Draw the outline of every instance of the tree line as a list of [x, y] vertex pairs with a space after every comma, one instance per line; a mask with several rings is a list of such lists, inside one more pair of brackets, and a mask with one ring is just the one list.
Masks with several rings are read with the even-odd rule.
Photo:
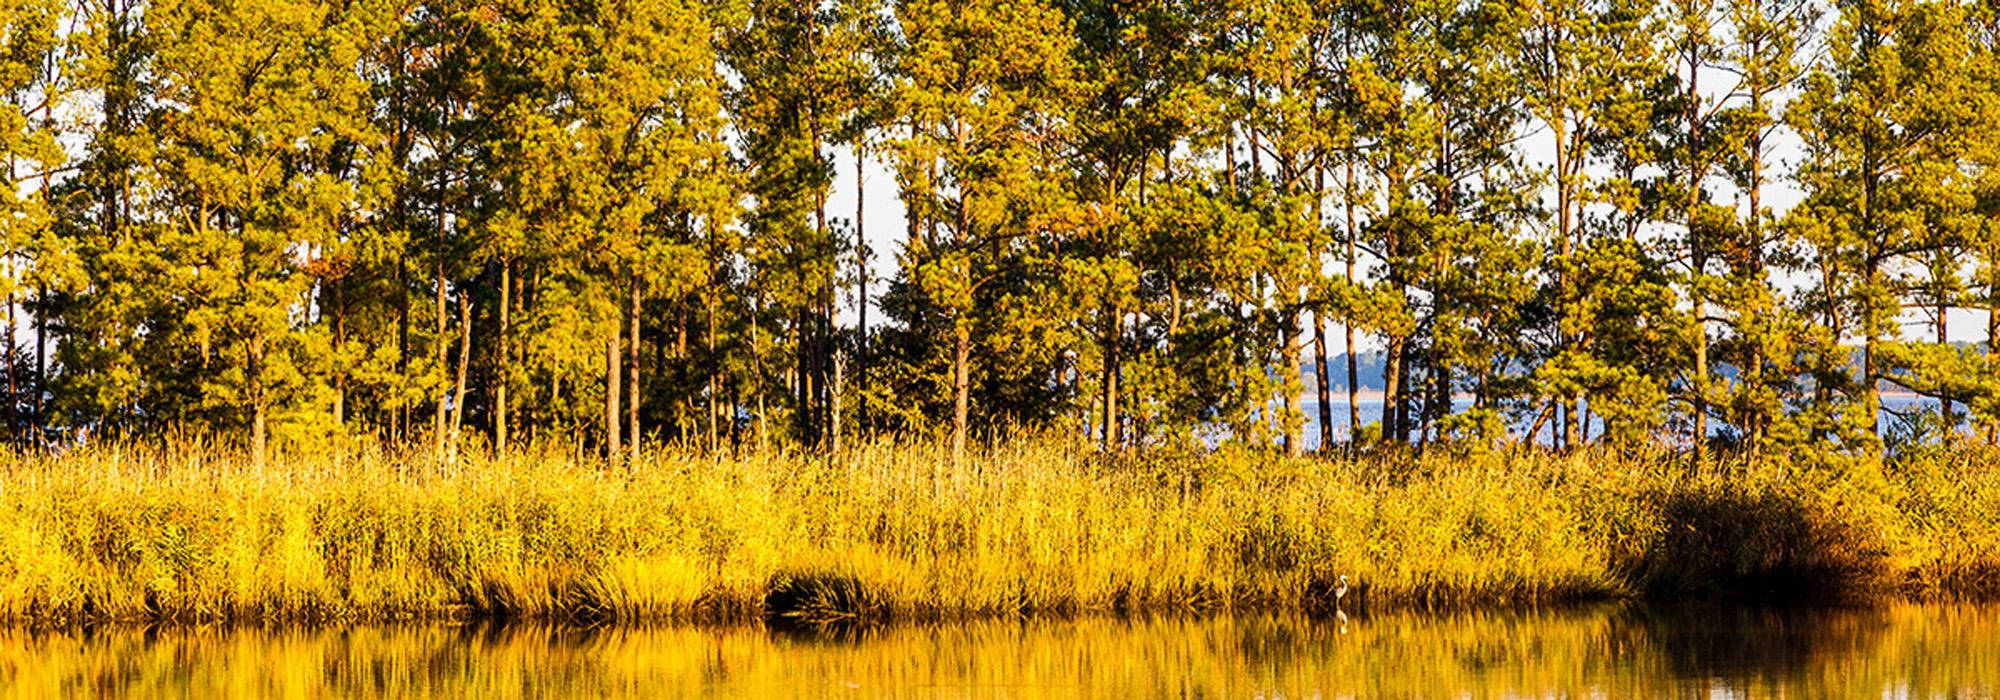
[[[1879, 449], [1883, 388], [1934, 396], [1926, 433], [1994, 437], [2000, 406], [2000, 113], [2000, 5], [1984, 0], [282, 0], [17, 0], [0, 9], [0, 143], [10, 168], [3, 206], [7, 429], [17, 445], [187, 429], [242, 440], [260, 462], [267, 448], [359, 435], [434, 444], [439, 451], [560, 439], [620, 456], [648, 444], [825, 448], [884, 432], [937, 435], [958, 449], [1010, 427], [1066, 429], [1114, 447], [1244, 442], [1301, 452], [1312, 398], [1321, 444], [1389, 443], [1668, 444], [1692, 449]], [[1362, 425], [1356, 356], [1381, 352], [1381, 418]], [[1984, 312], [1986, 343], [1951, 343], [1950, 317]], [[871, 266], [868, 229], [895, 232], [894, 265]], [[868, 221], [859, 202], [900, 199], [902, 221]], [[830, 210], [836, 180], [854, 187], [854, 211]], [[894, 182], [869, 187], [861, 163], [886, 162]]]

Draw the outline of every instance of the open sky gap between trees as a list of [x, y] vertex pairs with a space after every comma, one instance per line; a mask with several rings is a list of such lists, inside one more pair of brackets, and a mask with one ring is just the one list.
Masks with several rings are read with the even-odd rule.
[[[0, 199], [6, 434], [19, 446], [192, 432], [241, 443], [254, 458], [355, 436], [432, 445], [441, 455], [549, 440], [634, 459], [643, 445], [826, 449], [886, 434], [937, 436], [961, 454], [969, 441], [1020, 430], [1057, 430], [1119, 449], [1236, 441], [1299, 453], [1312, 405], [1323, 449], [1370, 444], [1665, 445], [1687, 450], [1882, 452], [1882, 391], [1932, 397], [1901, 440], [2000, 439], [2000, 11], [2000, 3], [1947, 0], [962, 0], [14, 0], [0, 7], [0, 143], [12, 182]], [[1381, 420], [1359, 426], [1358, 384], [1380, 384]], [[870, 219], [867, 203], [892, 200], [905, 215]], [[1378, 376], [1358, 377], [1362, 349], [1379, 360]], [[863, 163], [885, 163], [890, 180], [862, 177]]]

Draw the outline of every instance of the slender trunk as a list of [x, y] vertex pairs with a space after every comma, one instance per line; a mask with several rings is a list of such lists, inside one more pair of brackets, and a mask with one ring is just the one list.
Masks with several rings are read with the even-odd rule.
[[47, 345], [46, 318], [48, 311], [46, 304], [48, 290], [38, 286], [37, 297], [43, 304], [36, 313], [34, 327], [36, 339], [36, 378], [33, 404], [34, 436], [38, 444], [42, 441], [47, 424], [45, 417], [45, 397], [47, 390]]
[[[682, 297], [674, 302], [674, 334], [672, 343], [655, 343], [656, 366], [671, 372], [670, 386], [677, 387], [685, 386], [688, 365], [687, 358], [689, 330], [689, 307], [686, 298]], [[685, 392], [675, 392], [672, 416], [673, 438], [685, 445], [693, 440], [694, 426], [689, 424], [689, 416], [692, 412], [692, 404]]]
[[[1571, 161], [1580, 157], [1574, 151], [1574, 145], [1570, 143], [1566, 120], [1558, 118], [1550, 121], [1554, 133], [1557, 207], [1558, 211], [1557, 242], [1557, 268], [1555, 272], [1557, 340], [1559, 353], [1573, 349], [1569, 317], [1571, 288], [1562, 269], [1571, 257], [1572, 205], [1574, 184]], [[1577, 397], [1565, 396], [1557, 417], [1560, 448], [1568, 449], [1579, 445], [1577, 418]]]
[[[1767, 284], [1763, 267], [1763, 253], [1761, 193], [1763, 167], [1762, 152], [1763, 132], [1759, 129], [1750, 137], [1747, 158], [1750, 169], [1748, 196], [1750, 210], [1747, 229], [1750, 236], [1748, 257], [1751, 268], [1751, 275], [1760, 285]], [[1764, 375], [1767, 367], [1765, 345], [1768, 332], [1760, 330], [1750, 344], [1747, 381], [1755, 382], [1751, 395], [1759, 397], [1759, 404], [1750, 412], [1749, 421], [1750, 450], [1753, 463], [1759, 457], [1766, 438], [1766, 428], [1773, 420], [1766, 412], [1761, 399], [1767, 381]], [[1764, 114], [1763, 92], [1757, 91], [1752, 96], [1752, 114]]]
[[468, 384], [467, 377], [471, 347], [471, 312], [468, 294], [461, 294], [458, 300], [460, 325], [458, 363], [456, 369], [452, 399], [452, 412], [450, 444], [448, 454], [455, 461], [459, 453]]
[[[1692, 441], [1694, 463], [1698, 468], [1705, 463], [1708, 437], [1709, 353], [1705, 299], [1706, 250], [1696, 226], [1704, 168], [1698, 163], [1689, 163], [1689, 181], [1684, 213], [1692, 268], [1689, 286], [1696, 332], [1692, 394], [1693, 432]], [[1703, 135], [1699, 113], [1701, 102], [1698, 81], [1701, 67], [1698, 55], [1693, 51], [1698, 41], [1691, 35], [1688, 39], [1689, 77], [1684, 98], [1687, 103], [1687, 125], [1690, 142], [1699, 146]]]
[[[1987, 323], [1987, 343], [1986, 352], [1990, 355], [1996, 352], [2000, 352], [2000, 305], [1989, 308]], [[2000, 421], [1989, 421], [1986, 428], [1986, 438], [1988, 445], [2000, 444]], [[2000, 299], [2000, 294], [1988, 293]]]
[[1118, 380], [1121, 362], [1120, 351], [1122, 331], [1122, 310], [1113, 304], [1107, 311], [1109, 326], [1103, 340], [1104, 365], [1101, 387], [1101, 449], [1108, 451], [1116, 449], [1122, 444], [1118, 416]]
[[[1356, 276], [1358, 230], [1356, 212], [1356, 184], [1355, 161], [1358, 157], [1353, 141], [1350, 137], [1345, 167], [1346, 171], [1345, 183], [1346, 253], [1344, 263], [1344, 275], [1350, 285], [1355, 284]], [[1352, 442], [1356, 440], [1360, 426], [1360, 411], [1358, 403], [1358, 362], [1353, 314], [1350, 309], [1344, 321], [1344, 334], [1346, 362], [1346, 383], [1348, 403], [1348, 439]]]
[[[825, 448], [832, 444], [833, 415], [837, 410], [830, 382], [833, 360], [836, 349], [832, 334], [837, 265], [836, 242], [828, 228], [826, 207], [827, 183], [817, 183], [814, 194], [815, 264], [819, 253], [824, 252], [827, 264], [825, 279], [817, 281], [813, 298], [817, 301], [813, 322], [813, 357], [811, 365], [808, 402], [802, 406], [811, 417], [807, 443], [814, 447]], [[810, 73], [806, 106], [812, 158], [816, 167], [829, 164], [824, 152], [824, 136], [822, 132], [820, 91], [820, 27], [816, 3], [802, 0], [799, 7], [806, 26], [806, 70]]]
[[[1873, 259], [1872, 246], [1868, 258], [1864, 262], [1867, 287], [1865, 298], [1870, 300], [1864, 309], [1862, 321], [1864, 338], [1862, 372], [1862, 396], [1869, 434], [1879, 439], [1880, 421], [1880, 405], [1878, 389], [1877, 342], [1882, 333], [1878, 312], [1872, 300], [1882, 283], [1879, 264]], [[1877, 230], [1874, 218], [1874, 194], [1877, 183], [1873, 176], [1865, 177], [1861, 206], [1864, 235], [1874, 236]], [[1863, 161], [1866, 174], [1876, 172], [1872, 148], [1864, 139]]]
[[[435, 303], [434, 366], [436, 372], [442, 374], [448, 366], [448, 347], [447, 333], [448, 305], [442, 253], [441, 250], [435, 270], [436, 274], [434, 299]], [[434, 455], [441, 458], [445, 455], [446, 443], [446, 427], [449, 393], [441, 390], [436, 396], [433, 426]]]
[[611, 323], [610, 336], [606, 341], [606, 383], [604, 413], [604, 454], [608, 461], [614, 463], [621, 457], [620, 425], [622, 417], [619, 409], [621, 389], [621, 348], [622, 325], [614, 315]]
[[[971, 347], [971, 308], [960, 308], [953, 315], [954, 345], [953, 364], [954, 402], [952, 436], [951, 440], [954, 466], [962, 466], [965, 446], [969, 429], [969, 366]], [[968, 249], [975, 240], [971, 228], [970, 212], [974, 206], [970, 192], [961, 190], [956, 225], [953, 233], [957, 246], [962, 250]], [[952, 130], [958, 153], [969, 153], [965, 128], [960, 125]], [[968, 276], [973, 272], [970, 268], [958, 272]]]
[[855, 177], [856, 199], [854, 220], [855, 236], [854, 240], [856, 291], [855, 301], [857, 314], [855, 380], [859, 393], [857, 404], [857, 424], [865, 439], [869, 419], [867, 404], [869, 357], [870, 350], [868, 316], [869, 298], [869, 272], [868, 249], [865, 233], [865, 180], [863, 172], [866, 156], [865, 144], [858, 141], [856, 146]]
[[627, 347], [628, 373], [627, 390], [630, 396], [627, 404], [628, 422], [626, 436], [631, 464], [635, 466], [639, 463], [641, 447], [641, 404], [642, 400], [640, 356], [641, 348], [642, 292], [639, 280], [635, 274], [630, 280], [630, 322], [629, 343]]
[[1225, 187], [1227, 195], [1233, 199], [1236, 194], [1236, 179], [1237, 161], [1235, 141], [1235, 128], [1233, 124], [1228, 127], [1225, 148]]
[[971, 341], [969, 323], [963, 318], [954, 320], [953, 382], [954, 390], [954, 402], [951, 447], [955, 464], [962, 464], [969, 427], [969, 365]]
[[[1447, 276], [1450, 262], [1444, 250], [1434, 247], [1430, 252], [1433, 289], [1431, 307], [1431, 340], [1427, 354], [1429, 384], [1423, 417], [1420, 441], [1426, 445], [1443, 437], [1438, 429], [1439, 422], [1450, 413], [1452, 375], [1446, 352], [1446, 333], [1460, 324], [1450, 316], [1455, 313], [1443, 291], [1443, 283]], [[1433, 163], [1433, 169], [1446, 182], [1455, 182], [1457, 173], [1450, 163], [1450, 142], [1440, 133], [1437, 158]], [[1451, 187], [1447, 186], [1436, 197], [1433, 205], [1436, 215], [1446, 221], [1459, 219]]]
[[1410, 443], [1410, 433], [1414, 426], [1411, 414], [1414, 402], [1410, 398], [1412, 381], [1410, 377], [1411, 369], [1414, 364], [1415, 344], [1405, 337], [1399, 344], [1399, 357], [1398, 362], [1402, 376], [1400, 394], [1397, 404], [1397, 443]]
[[708, 449], [711, 455], [719, 451], [719, 434], [717, 425], [719, 392], [715, 367], [715, 340], [717, 317], [716, 301], [714, 291], [705, 294], [707, 323], [704, 332], [704, 342], [706, 354], [706, 395], [705, 412]]
[[829, 387], [831, 399], [829, 428], [830, 440], [829, 457], [840, 452], [842, 445], [841, 430], [842, 432], [841, 398], [844, 388], [845, 356], [837, 352], [833, 359]]
[[[338, 282], [329, 282], [326, 291], [336, 298], [330, 305], [333, 309], [332, 332], [332, 342], [334, 349], [338, 351], [345, 347], [347, 340], [347, 330], [346, 309], [343, 301], [340, 297]], [[349, 381], [349, 372], [346, 366], [336, 368], [334, 374], [333, 419], [336, 429], [344, 429], [346, 422], [346, 403]]]
[[494, 383], [494, 449], [497, 454], [504, 455], [508, 447], [508, 389], [513, 372], [511, 345], [511, 306], [513, 302], [513, 262], [509, 259], [501, 265], [501, 293], [498, 324], [499, 358], [495, 364], [496, 376]]
[[1323, 309], [1314, 313], [1314, 351], [1316, 358], [1316, 393], [1319, 442], [1318, 451], [1324, 452], [1332, 448], [1335, 443], [1333, 434], [1329, 364], [1327, 356], [1328, 348], [1326, 327], [1324, 321], [1325, 314]]
[[766, 448], [767, 427], [766, 423], [767, 417], [764, 382], [765, 376], [761, 343], [761, 288], [753, 287], [751, 303], [750, 334], [753, 376], [750, 389], [753, 395], [756, 408], [755, 413], [755, 433], [754, 438], [757, 450], [761, 452]]
[[[1406, 401], [1409, 368], [1407, 348], [1410, 340], [1406, 332], [1393, 332], [1387, 336], [1385, 344], [1385, 381], [1382, 426], [1383, 442], [1406, 442], [1408, 433]], [[1384, 249], [1392, 259], [1387, 268], [1387, 284], [1406, 306], [1409, 298], [1407, 279], [1402, 265], [1394, 261], [1402, 257], [1403, 232], [1400, 224], [1393, 224], [1385, 230]], [[1398, 204], [1407, 200], [1409, 193], [1397, 154], [1392, 151], [1390, 155], [1388, 193], [1390, 210], [1394, 211]]]
[[1402, 348], [1405, 339], [1392, 333], [1382, 355], [1382, 442], [1396, 442], [1402, 435]]
[[831, 258], [829, 262], [828, 271], [821, 312], [823, 326], [822, 341], [825, 351], [823, 355], [821, 380], [824, 430], [826, 434], [825, 445], [831, 452], [837, 452], [840, 446], [841, 408], [839, 375], [841, 370], [842, 355], [836, 334], [835, 316], [836, 312], [835, 302], [838, 286], [837, 274], [838, 258]]
[[[1280, 367], [1289, 374], [1281, 385], [1285, 395], [1286, 409], [1283, 424], [1288, 456], [1299, 456], [1302, 451], [1303, 410], [1301, 385], [1305, 371], [1304, 351], [1297, 309], [1284, 311], [1289, 318], [1282, 326], [1287, 337], [1284, 342], [1285, 360], [1280, 363]], [[1295, 290], [1287, 290], [1288, 295], [1296, 295]]]
[[268, 403], [261, 375], [264, 358], [263, 339], [261, 335], [253, 335], [247, 346], [248, 360], [246, 370], [249, 397], [252, 408], [251, 462], [254, 468], [261, 469], [266, 465], [267, 449], [267, 423]]
[[[11, 291], [7, 294], [7, 304], [5, 339], [5, 371], [7, 375], [7, 387], [6, 408], [8, 433], [7, 437], [9, 444], [18, 444], [20, 439], [19, 422], [17, 414], [20, 393], [17, 385], [16, 348], [16, 329], [17, 325], [15, 297]], [[9, 277], [12, 277], [11, 259], [9, 265]]]
[[[1948, 298], [1944, 289], [1940, 287], [1936, 304], [1935, 331], [1936, 343], [1942, 346], [1948, 342]], [[1957, 421], [1954, 416], [1955, 412], [1954, 403], [1950, 397], [1944, 397], [1941, 401], [1941, 414], [1945, 422], [1948, 437], [1957, 432]]]
[[400, 443], [407, 439], [407, 432], [410, 427], [410, 402], [406, 399], [411, 382], [410, 363], [411, 309], [409, 271], [405, 254], [399, 253], [397, 269], [398, 352], [397, 375], [402, 393], [396, 397], [391, 432], [396, 441]]

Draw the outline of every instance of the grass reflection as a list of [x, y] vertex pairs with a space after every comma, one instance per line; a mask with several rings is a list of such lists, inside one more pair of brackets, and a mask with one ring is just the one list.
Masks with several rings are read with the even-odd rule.
[[1465, 612], [1439, 616], [1398, 613], [1354, 618], [1346, 624], [1300, 616], [1177, 617], [990, 620], [938, 625], [776, 630], [755, 626], [604, 627], [410, 625], [335, 629], [212, 627], [109, 627], [55, 631], [0, 630], [0, 697], [111, 696], [140, 697], [543, 697], [801, 696], [1390, 697], [1720, 696], [1725, 697], [1985, 697], [2000, 689], [2000, 606], [1913, 604], [1874, 609], [1803, 611], [1613, 606], [1585, 610]]

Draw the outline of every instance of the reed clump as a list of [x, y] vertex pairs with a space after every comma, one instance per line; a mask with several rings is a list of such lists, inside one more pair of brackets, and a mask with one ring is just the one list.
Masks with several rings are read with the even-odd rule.
[[484, 617], [552, 620], [927, 619], [1009, 614], [1192, 609], [1329, 610], [1338, 575], [1358, 584], [1343, 605], [1450, 607], [1548, 603], [1627, 596], [1732, 596], [1983, 595], [2000, 591], [2000, 455], [1968, 447], [1878, 462], [1728, 464], [1696, 470], [1657, 455], [1519, 453], [1380, 455], [1348, 459], [1289, 459], [1248, 451], [1103, 458], [1076, 444], [1030, 440], [989, 449], [959, 463], [933, 444], [875, 443], [826, 457], [773, 452], [716, 458], [666, 452], [615, 466], [550, 449], [449, 461], [367, 447], [287, 456], [260, 470], [225, 450], [196, 445], [111, 445], [57, 455], [11, 455], [0, 468], [0, 620], [26, 623], [370, 620]]

